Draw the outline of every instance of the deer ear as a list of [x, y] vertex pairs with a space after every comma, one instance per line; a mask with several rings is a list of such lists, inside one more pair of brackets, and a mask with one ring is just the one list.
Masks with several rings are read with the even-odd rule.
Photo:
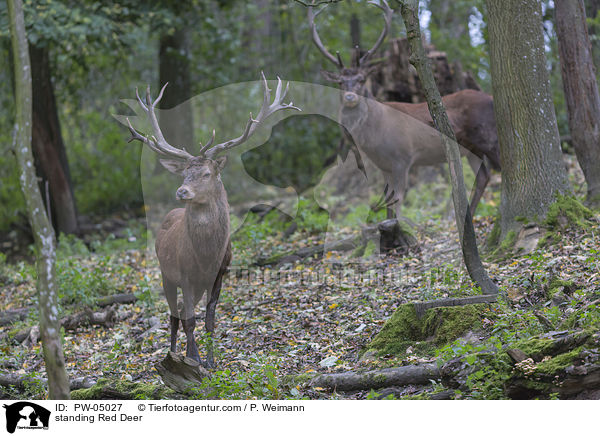
[[183, 171], [186, 167], [187, 163], [184, 161], [177, 160], [171, 159], [159, 159], [159, 160], [163, 167], [173, 174], [182, 175]]
[[216, 159], [215, 160], [219, 172], [222, 171], [226, 164], [227, 160], [227, 156], [223, 156]]
[[320, 72], [323, 77], [327, 80], [333, 82], [337, 82], [338, 84], [341, 80], [341, 76], [335, 73], [323, 70], [320, 71]]

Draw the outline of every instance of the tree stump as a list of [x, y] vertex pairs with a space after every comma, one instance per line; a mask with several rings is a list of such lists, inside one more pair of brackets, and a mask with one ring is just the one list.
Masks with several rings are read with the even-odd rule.
[[169, 351], [165, 359], [155, 366], [165, 385], [177, 392], [182, 393], [188, 391], [192, 388], [197, 387], [202, 383], [203, 379], [210, 377], [210, 373], [196, 361], [190, 358]]

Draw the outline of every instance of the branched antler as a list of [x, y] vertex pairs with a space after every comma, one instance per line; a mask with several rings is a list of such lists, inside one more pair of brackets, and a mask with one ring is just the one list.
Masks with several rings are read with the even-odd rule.
[[212, 159], [218, 154], [244, 143], [256, 130], [259, 125], [268, 117], [272, 114], [280, 110], [287, 109], [302, 110], [291, 103], [283, 103], [289, 88], [289, 83], [287, 83], [284, 90], [281, 79], [278, 76], [278, 82], [273, 102], [271, 104], [271, 91], [268, 87], [266, 79], [263, 72], [261, 72], [262, 82], [264, 88], [263, 101], [261, 108], [256, 118], [253, 117], [251, 113], [243, 132], [239, 137], [217, 144], [211, 147], [214, 137], [201, 149], [200, 154]]
[[367, 2], [377, 7], [383, 11], [385, 25], [379, 37], [372, 48], [365, 53], [359, 60], [357, 65], [361, 66], [367, 61], [369, 57], [373, 55], [381, 45], [385, 39], [391, 27], [391, 23], [393, 11], [389, 6], [386, 0], [380, 0], [379, 3], [372, 1]]
[[[358, 47], [356, 47], [357, 52], [354, 63], [357, 67], [363, 66], [370, 56], [372, 56], [382, 44], [390, 30], [393, 11], [389, 6], [386, 0], [380, 0], [379, 2], [369, 1], [368, 3], [377, 7], [383, 11], [385, 25], [380, 35], [372, 48], [366, 52], [363, 56], [359, 58], [358, 53]], [[326, 2], [325, 6], [316, 12], [313, 11], [313, 7], [322, 3], [314, 2], [311, 4], [307, 4], [307, 13], [313, 41], [316, 46], [326, 58], [334, 64], [341, 70], [344, 66], [339, 52], [336, 52], [336, 56], [332, 55], [325, 47], [316, 30], [315, 21], [316, 16], [321, 13], [330, 2]]]
[[150, 86], [148, 85], [146, 93], [146, 102], [144, 103], [139, 95], [137, 87], [136, 90], [136, 97], [142, 109], [147, 115], [153, 130], [154, 135], [149, 137], [141, 134], [132, 126], [128, 118], [127, 119], [128, 127], [132, 136], [128, 142], [137, 140], [147, 145], [151, 149], [162, 156], [178, 158], [179, 159], [189, 159], [194, 157], [184, 149], [179, 149], [172, 146], [165, 140], [156, 117], [155, 108], [162, 98], [164, 91], [169, 83], [165, 83], [156, 99], [152, 101], [150, 93]]
[[[239, 137], [214, 145], [215, 130], [213, 130], [211, 139], [200, 149], [199, 156], [213, 158], [218, 154], [244, 143], [255, 131], [260, 124], [268, 117], [279, 110], [288, 109], [301, 110], [292, 103], [283, 103], [289, 88], [289, 82], [283, 90], [282, 80], [278, 76], [278, 83], [273, 102], [271, 102], [271, 96], [264, 73], [261, 72], [262, 82], [264, 88], [263, 101], [261, 108], [256, 118], [250, 115], [243, 132]], [[147, 88], [145, 103], [141, 98], [136, 87], [136, 97], [142, 109], [148, 116], [154, 135], [150, 136], [143, 135], [135, 129], [127, 117], [127, 122], [131, 137], [128, 142], [137, 140], [145, 144], [152, 150], [162, 156], [186, 160], [195, 157], [183, 149], [175, 148], [166, 141], [160, 128], [155, 112], [156, 105], [160, 102], [167, 84], [165, 84], [156, 99], [152, 101], [150, 94], [150, 87]]]

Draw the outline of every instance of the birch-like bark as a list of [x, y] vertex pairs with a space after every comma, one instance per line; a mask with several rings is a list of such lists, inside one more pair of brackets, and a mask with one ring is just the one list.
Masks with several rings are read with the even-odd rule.
[[55, 269], [56, 245], [54, 232], [46, 215], [35, 172], [31, 147], [32, 135], [32, 89], [30, 60], [21, 0], [8, 0], [9, 22], [14, 62], [16, 116], [13, 141], [13, 147], [20, 170], [20, 183], [25, 199], [36, 248], [37, 286], [39, 306], [40, 330], [48, 379], [49, 399], [70, 399], [69, 381], [66, 373], [60, 335], [60, 327], [58, 313], [57, 283]]
[[464, 262], [471, 278], [481, 289], [484, 294], [498, 294], [498, 287], [490, 278], [481, 261], [479, 254], [464, 181], [461, 158], [458, 144], [441, 99], [429, 61], [422, 42], [418, 12], [418, 0], [397, 0], [400, 6], [401, 12], [407, 31], [407, 37], [411, 50], [410, 61], [416, 69], [422, 84], [424, 93], [435, 127], [442, 136], [445, 152], [449, 167], [457, 228], [461, 244]]

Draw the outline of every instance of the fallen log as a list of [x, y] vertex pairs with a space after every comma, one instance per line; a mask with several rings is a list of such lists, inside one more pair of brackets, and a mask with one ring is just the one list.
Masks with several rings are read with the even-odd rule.
[[[5, 374], [0, 374], [0, 386], [8, 388], [13, 388], [19, 391], [23, 391], [33, 386], [41, 386], [45, 388], [47, 387], [47, 379], [42, 377], [29, 375]], [[94, 386], [95, 382], [87, 377], [78, 377], [70, 380], [70, 389], [73, 390], [88, 388]]]
[[163, 386], [141, 382], [132, 382], [120, 380], [108, 379], [100, 379], [97, 383], [89, 387], [71, 391], [71, 399], [78, 400], [127, 400], [142, 399], [146, 400], [151, 399], [170, 399], [175, 398], [175, 393], [171, 390]]
[[74, 330], [80, 326], [88, 324], [91, 325], [101, 325], [108, 328], [112, 328], [115, 323], [115, 316], [116, 312], [113, 307], [109, 307], [103, 311], [98, 312], [94, 312], [89, 308], [83, 311], [66, 317], [61, 320], [61, 326], [65, 328], [65, 330]]
[[434, 300], [426, 302], [415, 302], [414, 306], [416, 314], [420, 318], [425, 314], [426, 310], [438, 307], [444, 307], [463, 306], [472, 304], [493, 303], [497, 301], [497, 294], [493, 294], [491, 295], [481, 295], [458, 298], [450, 298]]
[[[95, 300], [92, 306], [97, 306], [101, 308], [115, 304], [132, 304], [137, 301], [137, 297], [131, 293], [121, 293], [99, 298], [100, 299]], [[0, 327], [9, 324], [25, 319], [31, 310], [37, 310], [32, 306], [22, 308], [12, 309], [0, 313]]]
[[0, 313], [0, 326], [2, 326], [16, 322], [25, 319], [29, 312], [33, 306], [29, 307], [8, 310]]
[[415, 385], [423, 385], [430, 384], [432, 380], [436, 380], [440, 378], [440, 373], [439, 369], [435, 363], [432, 364], [412, 365], [362, 372], [350, 372], [327, 374], [321, 374], [311, 379], [310, 384], [313, 387], [317, 387], [340, 391], [356, 391], [378, 389], [394, 386]]

